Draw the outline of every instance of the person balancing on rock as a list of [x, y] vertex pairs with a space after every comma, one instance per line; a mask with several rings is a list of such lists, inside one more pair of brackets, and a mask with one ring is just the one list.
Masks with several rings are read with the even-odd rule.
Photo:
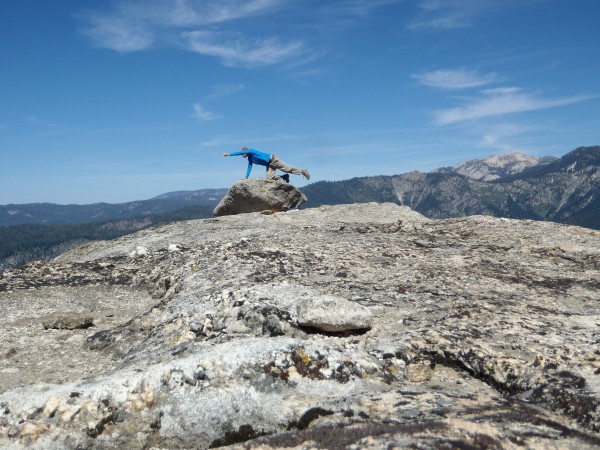
[[[266, 166], [266, 178], [272, 180], [278, 180], [282, 179], [287, 182], [289, 182], [289, 174], [303, 175], [308, 180], [310, 179], [310, 175], [307, 169], [300, 169], [297, 167], [287, 164], [275, 155], [265, 153], [244, 147], [239, 152], [227, 153], [223, 153], [223, 157], [232, 156], [238, 156], [240, 155], [248, 159], [248, 166], [245, 178], [248, 178], [254, 164]], [[276, 175], [276, 169], [286, 173], [287, 174], [280, 177]]]

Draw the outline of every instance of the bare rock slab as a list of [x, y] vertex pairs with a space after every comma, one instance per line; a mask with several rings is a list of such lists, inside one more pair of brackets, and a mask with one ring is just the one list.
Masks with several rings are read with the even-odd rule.
[[[297, 448], [453, 448], [600, 449], [600, 232], [573, 226], [479, 216], [433, 221], [400, 205], [369, 203], [308, 208], [289, 214], [250, 214], [174, 223], [148, 229], [111, 241], [90, 243], [47, 263], [39, 262], [6, 271], [0, 276], [0, 449], [86, 449], [211, 448], [232, 444], [236, 449]], [[93, 329], [43, 329], [41, 322], [54, 315], [94, 317]], [[326, 332], [370, 326], [369, 332]]]
[[297, 307], [297, 317], [298, 323], [302, 326], [310, 327], [329, 332], [339, 332], [355, 330], [363, 330], [371, 328], [372, 314], [368, 308], [340, 297], [329, 295], [323, 295], [321, 296], [301, 299]]
[[243, 179], [232, 186], [213, 212], [215, 216], [235, 215], [245, 213], [268, 211], [273, 211], [277, 212], [290, 210], [295, 208], [307, 200], [306, 196], [300, 191], [292, 185], [273, 180], [249, 179]]

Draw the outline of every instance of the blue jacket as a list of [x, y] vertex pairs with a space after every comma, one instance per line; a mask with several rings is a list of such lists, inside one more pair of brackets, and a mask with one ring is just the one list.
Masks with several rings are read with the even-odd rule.
[[264, 166], [268, 166], [271, 158], [271, 155], [253, 149], [249, 149], [245, 151], [235, 152], [228, 154], [231, 156], [248, 155], [248, 166], [246, 176], [248, 178], [252, 169], [254, 163], [260, 165]]

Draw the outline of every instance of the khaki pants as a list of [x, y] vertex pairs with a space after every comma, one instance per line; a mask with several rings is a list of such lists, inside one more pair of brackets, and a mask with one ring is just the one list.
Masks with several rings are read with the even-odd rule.
[[266, 179], [280, 180], [280, 177], [276, 175], [276, 169], [286, 173], [302, 175], [302, 170], [296, 167], [287, 164], [276, 156], [272, 154], [272, 158], [269, 164], [266, 168]]

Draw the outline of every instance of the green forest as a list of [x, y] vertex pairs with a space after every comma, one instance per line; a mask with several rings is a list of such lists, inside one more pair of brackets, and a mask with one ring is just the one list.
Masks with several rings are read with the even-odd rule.
[[0, 272], [12, 266], [23, 264], [36, 259], [47, 259], [52, 258], [74, 246], [82, 244], [89, 241], [113, 239], [152, 226], [178, 221], [212, 217], [213, 206], [190, 206], [168, 213], [149, 215], [134, 218], [114, 220], [104, 222], [75, 224], [54, 224], [50, 225], [38, 224], [25, 224], [0, 227]]

